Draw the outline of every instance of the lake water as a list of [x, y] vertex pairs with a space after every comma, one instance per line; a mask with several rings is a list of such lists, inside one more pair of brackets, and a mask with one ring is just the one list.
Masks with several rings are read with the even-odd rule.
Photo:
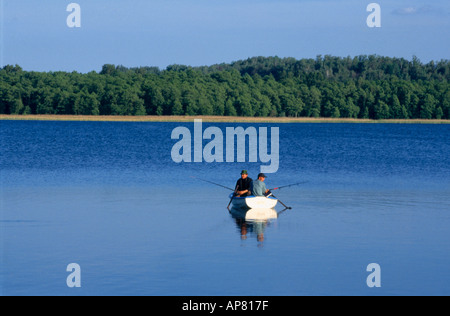
[[[172, 161], [171, 150], [176, 141], [171, 139], [171, 131], [179, 125], [194, 129], [192, 123], [67, 122], [0, 121], [1, 142], [0, 295], [235, 295], [239, 296], [356, 295], [450, 295], [450, 125], [388, 124], [244, 124], [223, 123], [203, 124], [222, 128], [239, 126], [280, 127], [280, 169], [265, 180], [269, 188], [303, 181], [307, 183], [274, 192], [281, 201], [294, 209], [283, 211], [282, 205], [277, 205], [278, 219], [262, 222], [247, 222], [233, 217], [227, 212], [229, 190], [193, 178], [204, 179], [233, 188], [241, 169], [248, 169], [254, 179], [260, 169], [260, 163], [176, 163]], [[65, 270], [71, 262], [81, 266], [81, 288], [68, 288], [66, 281], [70, 273]], [[365, 270], [371, 262], [381, 266], [381, 288], [369, 288], [366, 281], [370, 273]]]

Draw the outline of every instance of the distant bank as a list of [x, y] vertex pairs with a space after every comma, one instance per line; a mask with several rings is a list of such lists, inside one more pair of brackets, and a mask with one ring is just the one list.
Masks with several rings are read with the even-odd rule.
[[337, 118], [313, 118], [301, 117], [297, 118], [287, 117], [241, 117], [219, 116], [101, 116], [79, 115], [8, 115], [0, 114], [0, 120], [20, 120], [43, 121], [95, 121], [118, 122], [190, 122], [196, 119], [201, 119], [205, 122], [243, 123], [395, 123], [418, 124], [450, 124], [450, 120], [424, 119], [383, 119], [379, 120], [365, 119]]

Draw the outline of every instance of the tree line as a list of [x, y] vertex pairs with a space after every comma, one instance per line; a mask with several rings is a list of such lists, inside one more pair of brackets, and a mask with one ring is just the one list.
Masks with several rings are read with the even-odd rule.
[[0, 70], [0, 114], [56, 114], [79, 115], [200, 115], [266, 117], [321, 117], [387, 119], [450, 119], [450, 62], [446, 60], [424, 64], [415, 56], [411, 61], [401, 58], [394, 58], [372, 55], [368, 56], [347, 57], [319, 56], [315, 59], [302, 59], [271, 57], [256, 57], [231, 63], [200, 67], [172, 65], [163, 70], [156, 67], [127, 68], [123, 66], [104, 65], [100, 72], [81, 73], [24, 71], [20, 66], [9, 65]]

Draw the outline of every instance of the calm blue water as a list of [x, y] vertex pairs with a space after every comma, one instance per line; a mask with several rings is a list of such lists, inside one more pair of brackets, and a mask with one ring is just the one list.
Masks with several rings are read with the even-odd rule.
[[[233, 187], [241, 169], [248, 169], [253, 178], [259, 171], [260, 163], [173, 163], [170, 153], [175, 141], [171, 140], [171, 131], [178, 126], [193, 128], [193, 123], [28, 122], [0, 121], [1, 142], [0, 295], [302, 295], [450, 295], [450, 125], [342, 124], [203, 124], [220, 127], [224, 131], [227, 126], [278, 126], [280, 130], [280, 169], [265, 180], [270, 188], [306, 180], [304, 185], [277, 191], [277, 198], [294, 209], [285, 211], [277, 205], [278, 219], [262, 223], [247, 223], [232, 217], [226, 208], [230, 191], [192, 178], [193, 176]], [[371, 262], [381, 265], [381, 288], [369, 288], [365, 282], [369, 274], [365, 269]], [[66, 266], [74, 262], [81, 266], [81, 288], [68, 288]]]

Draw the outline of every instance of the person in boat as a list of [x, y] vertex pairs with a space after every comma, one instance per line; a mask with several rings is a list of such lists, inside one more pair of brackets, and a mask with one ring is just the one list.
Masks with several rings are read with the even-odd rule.
[[253, 181], [249, 176], [248, 178], [248, 174], [247, 170], [242, 170], [241, 174], [241, 178], [237, 181], [236, 186], [236, 197], [243, 197], [250, 196], [251, 194], [251, 185]]
[[251, 192], [252, 190], [252, 195], [257, 197], [260, 196], [267, 196], [271, 193], [270, 192], [266, 187], [265, 183], [264, 182], [266, 178], [265, 174], [261, 173], [258, 176], [258, 180], [253, 182], [252, 181], [252, 185]]

